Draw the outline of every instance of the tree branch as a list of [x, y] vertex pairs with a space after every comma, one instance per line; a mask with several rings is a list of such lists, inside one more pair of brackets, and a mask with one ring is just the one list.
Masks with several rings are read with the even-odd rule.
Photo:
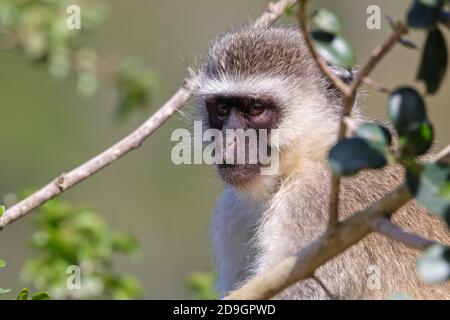
[[[356, 97], [357, 90], [374, 68], [391, 48], [396, 44], [403, 34], [407, 31], [407, 27], [401, 22], [398, 27], [384, 43], [373, 51], [369, 60], [359, 72], [350, 85], [347, 85], [333, 73], [324, 61], [315, 50], [306, 26], [306, 4], [308, 0], [300, 0], [300, 9], [298, 13], [302, 33], [306, 44], [312, 57], [322, 71], [342, 93], [344, 97], [344, 106], [338, 130], [338, 140], [344, 139], [347, 131], [347, 127], [345, 119], [350, 116]], [[329, 207], [329, 218], [328, 227], [332, 228], [339, 222], [339, 199], [340, 177], [334, 174], [332, 174]]]
[[415, 234], [407, 232], [403, 230], [398, 226], [392, 223], [389, 219], [383, 218], [379, 218], [372, 221], [372, 226], [373, 230], [385, 235], [410, 247], [415, 248], [420, 250], [424, 250], [436, 243], [435, 242], [423, 238]]
[[144, 140], [148, 137], [174, 114], [178, 108], [182, 106], [190, 96], [193, 84], [191, 80], [187, 80], [184, 84], [167, 103], [143, 124], [129, 135], [105, 151], [78, 167], [67, 173], [62, 174], [44, 187], [7, 210], [0, 219], [0, 229], [14, 221], [22, 217], [34, 209], [88, 178], [125, 155], [129, 152], [140, 147]]
[[350, 137], [354, 136], [358, 128], [358, 126], [355, 122], [351, 117], [347, 116], [348, 117], [344, 117], [343, 121], [345, 122], [347, 130], [346, 135], [346, 136]]
[[344, 83], [339, 77], [335, 75], [324, 60], [316, 51], [306, 25], [306, 4], [308, 0], [300, 0], [300, 8], [298, 12], [298, 17], [302, 34], [302, 35], [312, 57], [316, 63], [320, 68], [324, 75], [329, 78], [338, 90], [345, 96], [350, 96], [350, 90], [349, 86]]
[[[334, 228], [329, 228], [324, 234], [294, 255], [288, 257], [280, 262], [272, 268], [258, 275], [249, 281], [240, 288], [229, 293], [224, 299], [231, 300], [247, 299], [251, 300], [268, 299], [274, 296], [298, 281], [310, 278], [314, 278], [314, 272], [319, 267], [340, 254], [373, 232], [373, 224], [375, 220], [382, 218], [390, 218], [395, 211], [407, 203], [412, 197], [408, 189], [407, 185], [404, 183], [396, 189], [392, 191], [376, 202], [365, 209], [354, 214], [339, 224]], [[436, 156], [434, 161], [448, 161], [450, 158], [450, 145]]]
[[287, 9], [295, 5], [298, 0], [281, 0], [275, 3], [270, 2], [267, 7], [266, 11], [255, 21], [255, 26], [262, 27], [267, 27], [280, 18], [284, 13]]
[[382, 93], [389, 94], [390, 94], [392, 90], [391, 89], [376, 82], [376, 81], [369, 77], [365, 77], [363, 81], [364, 83], [365, 84]]
[[[130, 134], [105, 151], [78, 167], [67, 173], [62, 174], [51, 182], [36, 192], [5, 211], [2, 217], [0, 217], [0, 230], [7, 225], [26, 215], [34, 209], [88, 178], [122, 157], [131, 151], [138, 148], [144, 141], [164, 123], [190, 98], [195, 81], [195, 79], [188, 79], [182, 87], [152, 116], [138, 128]], [[284, 12], [286, 8], [295, 4], [297, 0], [281, 0], [276, 3], [269, 4], [267, 11], [255, 21], [255, 25], [262, 26], [268, 26], [279, 18]]]
[[400, 22], [397, 27], [387, 40], [381, 45], [374, 49], [368, 62], [364, 66], [357, 74], [355, 78], [350, 85], [351, 92], [354, 94], [360, 86], [366, 77], [370, 75], [370, 74], [376, 66], [382, 59], [393, 47], [408, 30], [407, 26], [403, 23]]

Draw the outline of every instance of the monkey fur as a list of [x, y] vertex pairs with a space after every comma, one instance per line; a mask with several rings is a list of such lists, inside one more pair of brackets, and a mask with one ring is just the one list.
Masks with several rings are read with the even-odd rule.
[[[266, 28], [245, 26], [224, 34], [215, 40], [198, 71], [195, 91], [196, 113], [206, 128], [211, 127], [212, 119], [207, 104], [218, 97], [227, 103], [233, 99], [261, 97], [270, 98], [273, 118], [264, 121], [266, 126], [280, 128], [280, 173], [272, 176], [249, 175], [250, 167], [219, 170], [225, 185], [223, 193], [218, 201], [211, 227], [211, 235], [215, 262], [218, 272], [217, 286], [222, 296], [231, 290], [236, 289], [252, 277], [269, 268], [286, 257], [300, 250], [320, 236], [325, 230], [327, 225], [331, 175], [327, 160], [328, 150], [335, 144], [343, 100], [341, 95], [321, 72], [311, 57], [298, 28], [280, 27]], [[275, 299], [387, 299], [399, 292], [416, 299], [450, 299], [450, 284], [430, 285], [422, 281], [416, 273], [415, 264], [420, 252], [377, 233], [373, 233], [317, 270], [315, 275], [327, 290], [314, 279], [299, 282], [277, 295]], [[368, 170], [341, 180], [339, 212], [342, 219], [368, 206], [399, 185], [405, 179], [402, 167], [391, 166], [380, 170]], [[404, 229], [441, 243], [450, 244], [450, 235], [444, 222], [428, 213], [417, 202], [412, 201], [394, 214], [393, 221]], [[358, 98], [351, 116], [358, 124], [366, 121]], [[352, 81], [352, 73], [342, 68], [331, 68], [346, 82]], [[379, 273], [379, 285], [374, 287], [370, 283], [374, 270]], [[218, 122], [219, 129], [226, 122]]]

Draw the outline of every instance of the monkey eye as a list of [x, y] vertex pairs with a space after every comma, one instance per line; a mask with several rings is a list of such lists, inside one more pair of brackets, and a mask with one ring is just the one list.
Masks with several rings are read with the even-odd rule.
[[266, 110], [266, 106], [263, 103], [259, 102], [254, 102], [250, 107], [248, 111], [248, 114], [253, 117], [259, 116], [260, 115]]
[[216, 112], [217, 116], [218, 116], [223, 118], [229, 115], [230, 111], [230, 109], [227, 104], [223, 103], [218, 103], [216, 107]]

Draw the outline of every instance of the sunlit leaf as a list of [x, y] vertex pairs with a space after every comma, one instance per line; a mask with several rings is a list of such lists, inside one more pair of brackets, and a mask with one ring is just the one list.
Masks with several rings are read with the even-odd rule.
[[373, 123], [366, 123], [359, 127], [356, 132], [355, 136], [363, 139], [373, 148], [382, 153], [386, 152], [386, 148], [392, 144], [392, 136], [388, 129], [381, 125]]
[[338, 17], [332, 12], [326, 9], [321, 8], [315, 11], [312, 16], [312, 21], [316, 28], [320, 29], [319, 30], [334, 34], [339, 34], [342, 30], [342, 26], [340, 21]]
[[311, 34], [317, 51], [325, 60], [331, 64], [347, 68], [351, 67], [354, 63], [354, 52], [352, 47], [350, 43], [341, 35], [337, 35], [331, 38], [326, 36], [330, 34], [328, 33], [313, 31]]
[[408, 170], [407, 175], [407, 185], [417, 201], [431, 212], [444, 218], [450, 226], [450, 198], [447, 192], [450, 181], [450, 167], [448, 164], [440, 163], [428, 163], [423, 165], [423, 168], [421, 172], [415, 172], [411, 170]]
[[417, 268], [419, 273], [423, 280], [435, 284], [444, 282], [450, 280], [450, 248], [442, 245], [434, 245], [426, 251], [417, 263]]
[[19, 294], [17, 298], [17, 300], [28, 300], [29, 290], [28, 288], [23, 288], [21, 292]]

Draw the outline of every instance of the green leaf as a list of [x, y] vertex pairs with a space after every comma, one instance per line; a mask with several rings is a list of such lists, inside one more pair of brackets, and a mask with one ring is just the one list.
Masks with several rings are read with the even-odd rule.
[[417, 268], [419, 273], [423, 280], [435, 284], [444, 282], [450, 280], [450, 248], [439, 244], [433, 246], [427, 250], [417, 263]]
[[324, 32], [319, 30], [314, 30], [311, 34], [317, 51], [324, 59], [330, 63], [330, 64], [347, 68], [351, 67], [354, 63], [354, 52], [352, 47], [350, 43], [341, 35], [336, 35], [333, 37], [329, 37], [330, 33]]
[[382, 153], [386, 153], [386, 148], [392, 144], [392, 136], [388, 129], [381, 125], [373, 123], [366, 123], [359, 127], [356, 132], [355, 136], [363, 139], [373, 148], [378, 151]]
[[122, 252], [129, 255], [135, 255], [140, 252], [139, 251], [139, 245], [136, 239], [132, 236], [128, 234], [122, 233], [118, 233], [114, 235], [113, 240], [113, 245], [115, 249], [119, 252]]
[[448, 164], [438, 163], [428, 163], [423, 165], [421, 172], [415, 172], [411, 170], [407, 170], [407, 184], [411, 193], [413, 194], [417, 201], [431, 212], [444, 218], [450, 226], [450, 197], [447, 192], [450, 184], [450, 167]]
[[21, 292], [19, 294], [17, 298], [17, 300], [28, 300], [29, 290], [28, 288], [23, 288]]
[[31, 296], [31, 300], [49, 300], [50, 298], [48, 293], [43, 291], [44, 292], [39, 292], [35, 293]]
[[343, 139], [330, 150], [329, 157], [330, 166], [335, 174], [339, 176], [347, 176], [355, 174], [362, 169], [371, 168], [382, 168], [387, 164], [386, 157], [378, 151], [372, 147], [364, 140], [360, 138]]
[[5, 211], [5, 206], [0, 205], [0, 217], [3, 216], [3, 215]]
[[388, 110], [389, 116], [400, 136], [401, 135], [406, 134], [410, 129], [410, 127], [427, 120], [425, 104], [421, 96], [415, 89], [408, 87], [401, 87], [390, 94], [388, 105]]
[[119, 95], [119, 104], [118, 115], [123, 116], [136, 109], [147, 105], [151, 100], [153, 96], [153, 91], [155, 83], [155, 78], [153, 72], [139, 63], [132, 60], [127, 60], [121, 65], [116, 74], [116, 84]]
[[11, 291], [10, 289], [6, 289], [0, 288], [0, 294], [5, 294]]
[[427, 93], [432, 94], [437, 92], [446, 73], [448, 62], [448, 53], [446, 41], [438, 27], [437, 27], [430, 31], [429, 31], [425, 47], [423, 51], [422, 58], [418, 75], [416, 80], [422, 80], [425, 82], [427, 89]]
[[409, 25], [414, 28], [421, 28], [426, 29], [431, 27], [436, 24], [440, 16], [440, 13], [443, 6], [444, 2], [443, 0], [414, 0], [413, 4], [409, 10], [407, 17], [407, 21]]
[[426, 120], [419, 123], [414, 123], [408, 127], [408, 131], [399, 137], [399, 147], [403, 155], [407, 155], [418, 156], [425, 154], [431, 147], [433, 143], [434, 135], [434, 130], [432, 124]]
[[0, 268], [4, 268], [6, 266], [6, 262], [4, 260], [0, 259]]
[[218, 294], [215, 289], [214, 285], [216, 278], [214, 274], [207, 272], [196, 272], [191, 274], [187, 280], [187, 285], [190, 290], [195, 294], [195, 299], [206, 300], [212, 300], [217, 298]]
[[315, 26], [320, 30], [330, 33], [335, 34], [339, 34], [342, 30], [342, 26], [340, 21], [338, 17], [332, 12], [328, 10], [322, 8], [315, 11], [312, 16], [312, 21]]

